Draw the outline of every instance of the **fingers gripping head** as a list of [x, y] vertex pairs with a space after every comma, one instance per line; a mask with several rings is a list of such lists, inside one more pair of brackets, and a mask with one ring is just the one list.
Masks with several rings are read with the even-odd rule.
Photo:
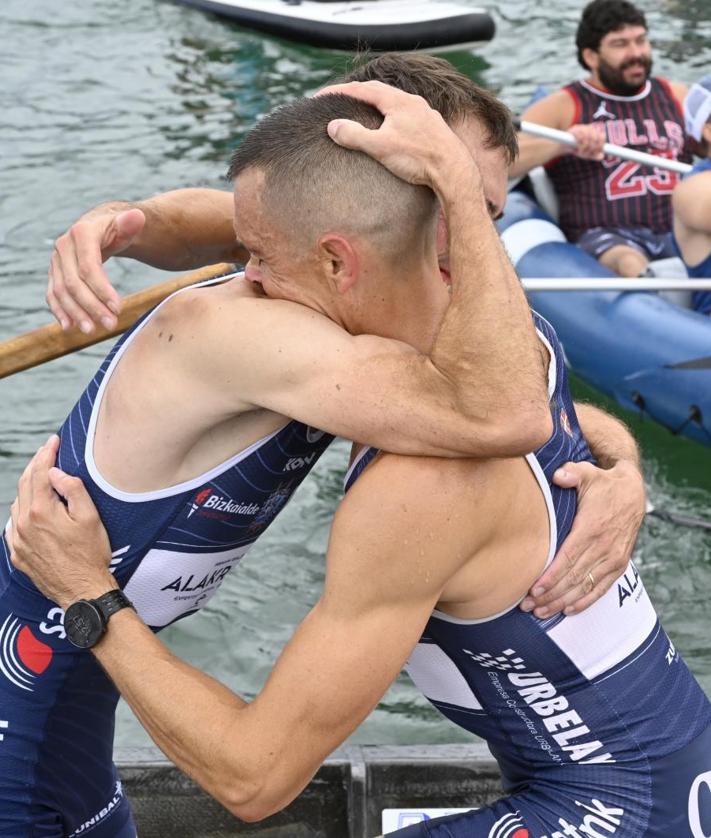
[[436, 205], [433, 193], [425, 187], [411, 185], [400, 180], [377, 162], [363, 153], [340, 147], [328, 137], [327, 126], [334, 119], [354, 120], [371, 129], [379, 128], [383, 118], [375, 108], [341, 93], [301, 99], [278, 108], [263, 119], [248, 135], [232, 157], [228, 178], [233, 181], [246, 171], [256, 169], [264, 173], [264, 189], [261, 197], [266, 211], [274, 222], [298, 244], [312, 246], [324, 232], [333, 232], [366, 238], [388, 259], [396, 260], [407, 254], [414, 237], [420, 237], [433, 227]]
[[443, 58], [421, 54], [390, 52], [368, 58], [361, 56], [356, 59], [356, 65], [344, 76], [344, 81], [380, 81], [411, 94], [421, 96], [452, 128], [471, 119], [480, 126], [482, 143], [485, 148], [501, 149], [509, 166], [518, 156], [518, 144], [516, 132], [510, 111], [493, 93], [481, 87]]

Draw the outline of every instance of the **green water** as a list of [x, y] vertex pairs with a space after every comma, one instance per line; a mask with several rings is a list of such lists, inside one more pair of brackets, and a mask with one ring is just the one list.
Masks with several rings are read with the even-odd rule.
[[[110, 198], [136, 199], [171, 188], [192, 185], [220, 186], [230, 150], [260, 115], [285, 99], [312, 91], [345, 67], [345, 56], [262, 37], [193, 10], [159, 0], [93, 0], [63, 5], [49, 0], [5, 0], [0, 6], [0, 160], [0, 340], [42, 324], [49, 319], [42, 300], [52, 241], [87, 207]], [[163, 635], [177, 652], [247, 696], [256, 694], [292, 628], [319, 595], [329, 520], [338, 498], [347, 455], [345, 443], [331, 449], [294, 500], [204, 612], [167, 630]], [[475, 51], [452, 54], [455, 65], [498, 92], [514, 110], [520, 110], [540, 83], [551, 89], [580, 74], [571, 44], [582, 3], [513, 0], [492, 8], [499, 28], [495, 40]], [[642, 530], [635, 555], [667, 628], [709, 693], [711, 688], [708, 591], [711, 587], [711, 534], [649, 519]], [[59, 425], [108, 349], [100, 346], [0, 382], [0, 503], [7, 507], [24, 464], [48, 433]], [[632, 426], [642, 445], [650, 497], [657, 507], [711, 518], [711, 451], [635, 421]], [[655, 47], [656, 70], [677, 80], [694, 80], [711, 66], [711, 2], [667, 2], [645, 3]], [[433, 712], [403, 677], [353, 738], [359, 742], [447, 742], [465, 738]], [[109, 270], [121, 291], [128, 294], [163, 275], [130, 262], [117, 263]], [[118, 744], [141, 744], [146, 738], [125, 707], [120, 708]], [[581, 387], [581, 397], [598, 399]]]

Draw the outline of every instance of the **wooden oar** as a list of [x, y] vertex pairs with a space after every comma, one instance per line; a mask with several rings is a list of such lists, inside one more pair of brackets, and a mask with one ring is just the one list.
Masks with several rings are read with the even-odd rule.
[[235, 271], [235, 265], [224, 263], [211, 266], [171, 279], [130, 295], [124, 299], [117, 325], [112, 331], [99, 327], [91, 334], [85, 334], [75, 327], [65, 331], [56, 323], [42, 327], [0, 343], [0, 379], [113, 337], [125, 331], [137, 318], [171, 294], [179, 289], [207, 279], [227, 275]]
[[[608, 156], [634, 161], [642, 165], [683, 173], [691, 171], [691, 165], [652, 154], [605, 142], [603, 146], [603, 152]], [[573, 147], [578, 145], [574, 136], [570, 133], [527, 121], [521, 120], [519, 124], [520, 130], [526, 133], [561, 143]]]

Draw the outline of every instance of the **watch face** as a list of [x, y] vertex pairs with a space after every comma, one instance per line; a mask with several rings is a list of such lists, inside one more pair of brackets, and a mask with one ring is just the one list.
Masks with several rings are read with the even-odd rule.
[[86, 600], [79, 600], [68, 608], [65, 615], [64, 626], [68, 638], [72, 644], [81, 648], [89, 648], [96, 644], [104, 632], [104, 622], [100, 613], [92, 603]]

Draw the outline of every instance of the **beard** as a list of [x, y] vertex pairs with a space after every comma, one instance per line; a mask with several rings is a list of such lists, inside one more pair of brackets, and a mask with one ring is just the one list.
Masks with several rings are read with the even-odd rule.
[[[650, 76], [652, 67], [652, 57], [644, 56], [637, 59], [628, 60], [618, 67], [614, 67], [600, 57], [597, 72], [601, 82], [612, 94], [623, 96], [631, 96], [637, 93]], [[645, 71], [643, 83], [631, 84], [625, 81], [624, 71], [633, 66], [641, 66]]]

